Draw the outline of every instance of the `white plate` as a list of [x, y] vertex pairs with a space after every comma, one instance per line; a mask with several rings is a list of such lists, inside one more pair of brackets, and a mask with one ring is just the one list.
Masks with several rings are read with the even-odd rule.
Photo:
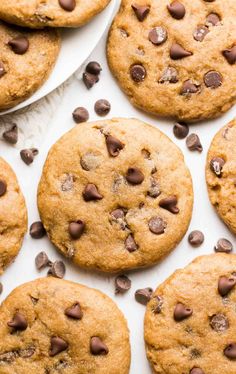
[[105, 10], [98, 15], [90, 22], [86, 25], [80, 28], [74, 29], [62, 29], [62, 45], [57, 62], [49, 78], [38, 91], [28, 99], [11, 109], [1, 112], [0, 115], [12, 112], [25, 107], [37, 101], [51, 92], [59, 86], [69, 78], [83, 63], [86, 60], [100, 40], [113, 14], [117, 0], [112, 0]]

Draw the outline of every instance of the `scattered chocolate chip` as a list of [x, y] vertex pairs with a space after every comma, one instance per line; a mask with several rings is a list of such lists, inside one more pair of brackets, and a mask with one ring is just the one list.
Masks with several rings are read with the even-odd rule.
[[53, 263], [52, 263], [50, 268], [48, 272], [48, 275], [50, 275], [56, 278], [62, 279], [64, 277], [66, 270], [65, 265], [63, 261], [58, 260]]
[[190, 374], [205, 374], [205, 373], [201, 368], [193, 367], [195, 368], [191, 369]]
[[100, 157], [92, 153], [85, 153], [81, 158], [80, 163], [82, 168], [87, 171], [93, 170], [100, 166], [101, 161]]
[[134, 11], [137, 18], [140, 22], [143, 22], [146, 17], [149, 13], [150, 12], [150, 8], [147, 6], [140, 6], [135, 4], [131, 4], [132, 8]]
[[160, 235], [164, 233], [167, 226], [166, 222], [161, 218], [159, 217], [152, 217], [148, 223], [149, 229], [153, 234]]
[[176, 122], [173, 128], [173, 132], [176, 138], [181, 139], [182, 139], [186, 138], [189, 132], [189, 128], [187, 124], [183, 122], [178, 122], [177, 124]]
[[189, 150], [193, 151], [197, 151], [201, 153], [203, 150], [203, 148], [199, 138], [198, 135], [193, 133], [188, 136], [186, 140], [186, 144]]
[[0, 196], [1, 198], [4, 194], [5, 196], [5, 194], [7, 190], [7, 185], [5, 181], [1, 180], [0, 181]]
[[40, 239], [44, 236], [46, 235], [46, 231], [41, 221], [37, 221], [37, 222], [32, 223], [30, 227], [30, 234], [33, 239]]
[[80, 238], [84, 232], [85, 228], [85, 223], [81, 220], [76, 221], [78, 222], [71, 222], [69, 225], [69, 233], [72, 238], [73, 239], [75, 240]]
[[18, 128], [16, 124], [12, 124], [14, 125], [10, 128], [12, 129], [6, 130], [8, 131], [3, 132], [3, 139], [7, 142], [11, 144], [16, 144], [18, 140]]
[[135, 298], [137, 302], [143, 305], [147, 305], [147, 303], [151, 300], [153, 293], [153, 289], [148, 287], [149, 288], [139, 289], [135, 292]]
[[136, 243], [132, 234], [131, 234], [126, 238], [125, 243], [125, 247], [127, 251], [131, 253], [137, 250], [138, 250], [138, 245]]
[[171, 59], [176, 60], [180, 59], [185, 58], [192, 55], [192, 52], [190, 52], [186, 50], [180, 45], [176, 43], [173, 43], [170, 49], [170, 55]]
[[134, 82], [138, 83], [143, 82], [146, 76], [146, 69], [141, 65], [135, 64], [137, 65], [133, 65], [130, 69], [130, 73], [131, 77]]
[[31, 165], [29, 164], [33, 163], [35, 156], [37, 156], [39, 152], [38, 151], [36, 148], [33, 148], [29, 149], [25, 149], [20, 152], [21, 159], [23, 160], [26, 165]]
[[86, 72], [87, 72], [94, 75], [98, 75], [100, 74], [102, 70], [101, 66], [98, 62], [94, 61], [92, 61], [88, 63], [86, 67]]
[[98, 100], [95, 104], [94, 109], [97, 115], [101, 116], [105, 116], [109, 113], [111, 109], [111, 105], [110, 104], [107, 100], [101, 99], [102, 100]]
[[161, 208], [165, 209], [174, 214], [178, 214], [179, 212], [179, 208], [177, 206], [178, 201], [176, 197], [177, 196], [169, 196], [171, 197], [164, 198], [160, 200], [159, 205]]
[[210, 88], [215, 89], [221, 86], [223, 81], [222, 75], [216, 71], [208, 71], [204, 76], [204, 82], [206, 86], [206, 87]]
[[177, 83], [178, 81], [178, 73], [176, 69], [172, 67], [168, 67], [163, 71], [162, 75], [159, 80], [159, 83]]
[[51, 340], [51, 345], [49, 353], [50, 356], [53, 357], [60, 353], [64, 351], [68, 348], [68, 343], [66, 341], [59, 337], [52, 337]]
[[23, 331], [27, 329], [28, 325], [27, 321], [24, 315], [18, 312], [16, 312], [12, 320], [7, 323], [8, 326], [12, 328], [16, 331]]
[[87, 184], [82, 194], [85, 201], [87, 202], [91, 201], [95, 201], [103, 199], [103, 196], [100, 194], [96, 185], [90, 183], [88, 184]]
[[220, 238], [222, 239], [219, 239], [216, 246], [214, 247], [215, 251], [215, 252], [219, 252], [228, 253], [232, 252], [233, 248], [233, 247], [232, 243], [228, 240], [224, 238]]
[[6, 71], [3, 63], [0, 61], [0, 78], [4, 76], [6, 73]]
[[196, 41], [202, 42], [207, 34], [209, 33], [209, 29], [205, 26], [203, 25], [199, 25], [195, 31], [194, 30], [193, 36]]
[[124, 148], [124, 144], [118, 139], [113, 136], [109, 135], [107, 135], [106, 138], [106, 144], [109, 155], [113, 157], [117, 157], [122, 149]]
[[37, 255], [35, 259], [35, 263], [37, 270], [39, 270], [43, 269], [48, 266], [49, 266], [50, 262], [51, 263], [47, 255], [43, 250], [42, 252], [41, 252]]
[[223, 332], [229, 328], [229, 322], [227, 318], [224, 314], [214, 314], [210, 319], [210, 324], [211, 328], [217, 332]]
[[164, 301], [162, 297], [161, 296], [157, 296], [152, 299], [155, 299], [155, 305], [153, 309], [153, 312], [157, 314], [160, 314], [161, 313]]
[[206, 21], [206, 25], [209, 26], [217, 26], [220, 22], [221, 20], [218, 14], [214, 13], [212, 13], [208, 15]]
[[133, 185], [137, 185], [141, 184], [144, 180], [144, 175], [141, 170], [135, 167], [133, 167], [128, 169], [126, 175], [126, 179], [129, 183]]
[[115, 279], [115, 293], [118, 294], [122, 293], [122, 294], [128, 291], [131, 287], [131, 280], [125, 275], [118, 275]]
[[78, 123], [82, 123], [88, 121], [89, 117], [89, 114], [86, 108], [82, 107], [79, 107], [74, 110], [72, 115], [75, 122]]
[[90, 89], [99, 81], [99, 77], [97, 75], [91, 74], [87, 72], [84, 72], [83, 75], [83, 81], [85, 85], [88, 88], [86, 89]]
[[199, 89], [200, 86], [194, 83], [193, 84], [191, 80], [187, 80], [183, 83], [180, 93], [180, 95], [185, 96], [190, 96], [188, 95], [196, 93], [200, 90]]
[[70, 307], [65, 310], [65, 314], [66, 316], [77, 320], [81, 320], [83, 316], [83, 314], [80, 304], [77, 302], [75, 303]]
[[92, 337], [90, 341], [90, 350], [91, 354], [96, 355], [107, 355], [109, 352], [108, 348], [104, 342], [98, 337]]
[[192, 231], [189, 235], [188, 238], [189, 243], [194, 247], [199, 247], [204, 241], [204, 235], [201, 231], [197, 230]]
[[182, 303], [178, 303], [175, 308], [174, 313], [174, 317], [175, 321], [179, 322], [184, 320], [188, 318], [193, 314], [193, 310], [191, 308], [187, 307], [183, 304]]
[[153, 198], [157, 198], [161, 193], [160, 187], [158, 183], [155, 179], [156, 178], [151, 177], [150, 180], [151, 184], [149, 189], [147, 193], [149, 194], [147, 195]]
[[210, 169], [217, 175], [215, 176], [221, 177], [222, 173], [223, 165], [224, 167], [225, 162], [222, 158], [218, 157], [213, 158], [210, 162]]
[[228, 62], [228, 63], [232, 65], [236, 63], [236, 45], [231, 48], [232, 49], [227, 49], [222, 52], [223, 56], [225, 57]]
[[219, 294], [223, 297], [229, 294], [230, 291], [235, 287], [236, 283], [236, 278], [231, 277], [229, 278], [225, 276], [221, 276], [219, 279], [218, 284], [218, 290]]
[[155, 45], [160, 45], [164, 43], [167, 39], [168, 36], [167, 33], [166, 29], [161, 26], [156, 26], [158, 27], [154, 27], [149, 33], [149, 40]]
[[232, 343], [230, 344], [225, 348], [224, 353], [225, 356], [230, 359], [236, 359], [236, 343]]
[[173, 1], [171, 4], [167, 5], [168, 10], [171, 16], [174, 18], [178, 20], [183, 19], [186, 13], [186, 11], [184, 5], [178, 1]]
[[29, 47], [29, 40], [27, 38], [23, 37], [18, 37], [11, 39], [8, 43], [8, 44], [11, 48], [15, 54], [17, 54], [22, 55], [26, 53]]

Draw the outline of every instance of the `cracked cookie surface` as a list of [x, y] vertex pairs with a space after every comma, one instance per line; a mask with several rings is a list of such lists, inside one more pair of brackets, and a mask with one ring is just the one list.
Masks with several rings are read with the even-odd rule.
[[183, 154], [171, 140], [156, 128], [134, 119], [120, 119], [115, 119], [81, 124], [63, 136], [51, 149], [45, 164], [38, 190], [38, 206], [41, 218], [50, 239], [63, 254], [82, 267], [111, 272], [147, 266], [154, 264], [167, 254], [180, 242], [188, 227], [192, 212], [193, 194], [191, 176], [184, 162]]
[[236, 27], [235, 23], [236, 11], [236, 5], [234, 0], [221, 1], [185, 0], [176, 1], [164, 0], [123, 0], [119, 12], [114, 21], [109, 34], [107, 48], [108, 61], [112, 72], [117, 79], [121, 87], [134, 105], [146, 111], [160, 116], [176, 118], [180, 120], [193, 121], [216, 117], [228, 110], [236, 101], [235, 87], [236, 81]]

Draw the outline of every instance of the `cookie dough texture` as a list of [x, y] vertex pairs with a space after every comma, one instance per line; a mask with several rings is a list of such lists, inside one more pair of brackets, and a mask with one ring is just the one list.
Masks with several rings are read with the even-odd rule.
[[[112, 300], [99, 291], [74, 283], [49, 277], [24, 284], [13, 291], [2, 304], [0, 308], [0, 370], [1, 374], [24, 374], [29, 373], [36, 374], [55, 373], [70, 374], [114, 374], [128, 374], [130, 361], [129, 333], [124, 317]], [[109, 352], [105, 355], [100, 354], [95, 355], [90, 352], [90, 342], [92, 337], [98, 337], [106, 346]], [[20, 313], [26, 323], [22, 331], [18, 330], [13, 333], [14, 329], [8, 326], [8, 322], [14, 318], [16, 313]], [[51, 355], [52, 338], [59, 338], [67, 344], [67, 348], [57, 354]], [[70, 309], [75, 303], [80, 305], [82, 316], [79, 320], [66, 315], [66, 310]]]
[[[70, 11], [65, 10], [62, 6], [60, 6], [59, 0], [5, 0], [1, 0], [0, 5], [0, 18], [11, 23], [34, 28], [41, 28], [46, 26], [59, 27], [76, 27], [81, 26], [86, 23], [105, 8], [111, 0], [75, 0], [76, 4], [74, 10]], [[67, 3], [74, 3], [74, 1], [67, 1]], [[65, 0], [60, 2], [66, 3]]]
[[0, 275], [4, 270], [14, 259], [18, 253], [21, 247], [24, 235], [27, 229], [27, 214], [24, 197], [23, 196], [14, 173], [10, 166], [0, 157], [0, 184], [1, 186], [5, 185], [6, 191], [3, 195], [2, 192], [2, 187], [0, 188], [1, 192], [0, 201], [0, 231], [1, 235], [0, 246]]
[[[235, 45], [236, 35], [235, 19], [236, 15], [236, 4], [234, 0], [217, 0], [213, 1], [193, 0], [181, 0], [181, 4], [185, 7], [185, 16], [181, 19], [173, 18], [166, 7], [173, 2], [166, 0], [123, 0], [119, 11], [112, 25], [108, 39], [107, 50], [108, 60], [111, 70], [132, 103], [139, 108], [159, 116], [172, 117], [180, 120], [195, 121], [219, 116], [230, 108], [236, 102], [236, 68], [235, 63], [230, 64], [222, 54], [224, 50], [231, 48]], [[170, 57], [170, 48], [176, 43], [190, 53], [188, 57], [174, 59]], [[145, 70], [146, 77], [140, 78], [141, 72], [139, 70], [139, 83], [131, 78], [131, 68], [135, 65], [141, 65]], [[150, 9], [143, 21], [139, 21], [131, 5], [146, 7]], [[205, 82], [206, 74], [213, 71], [217, 72], [216, 76], [210, 77], [218, 80], [217, 88], [207, 87]], [[207, 34], [201, 42], [194, 39], [194, 34], [200, 25]], [[206, 20], [210, 14], [217, 14], [220, 21], [215, 25]], [[193, 93], [189, 93], [187, 89], [183, 92], [186, 82], [192, 85]], [[159, 40], [155, 35], [155, 30], [150, 36], [149, 32], [159, 26]], [[167, 37], [160, 31], [161, 26], [167, 33]], [[154, 45], [150, 38], [160, 45]]]
[[[215, 136], [211, 144], [208, 154], [206, 168], [206, 178], [208, 189], [208, 191], [211, 202], [216, 209], [221, 218], [234, 233], [236, 233], [236, 151], [235, 147], [236, 143], [236, 120], [233, 121], [221, 129]], [[212, 167], [212, 160], [215, 160], [215, 171]], [[221, 165], [217, 164], [217, 159], [221, 159]], [[217, 165], [219, 165], [220, 170], [217, 171]]]
[[[0, 40], [1, 54], [0, 58], [1, 68], [3, 65], [4, 74], [0, 74], [0, 110], [5, 110], [15, 106], [30, 97], [47, 79], [56, 61], [60, 47], [60, 38], [58, 32], [53, 30], [35, 31], [13, 27], [1, 22], [0, 23]], [[8, 44], [10, 40], [21, 37], [28, 39], [29, 45], [29, 49], [23, 54], [16, 54]]]
[[[120, 119], [115, 119], [81, 124], [67, 133], [52, 147], [46, 160], [38, 190], [38, 206], [41, 218], [50, 239], [61, 252], [82, 267], [111, 272], [147, 266], [154, 264], [167, 254], [180, 242], [188, 227], [192, 212], [193, 194], [191, 176], [184, 162], [183, 154], [172, 141], [156, 128], [135, 119]], [[81, 220], [85, 226], [82, 235], [77, 240], [70, 236], [69, 223], [77, 222], [81, 225]], [[95, 185], [100, 198], [95, 201], [85, 201], [84, 192], [90, 184]], [[108, 150], [109, 136], [122, 144], [122, 148], [112, 157]], [[168, 208], [177, 210], [176, 214], [159, 206], [160, 201], [173, 196], [174, 204]], [[135, 171], [131, 176], [137, 180], [132, 183], [128, 182], [128, 171]]]
[[[152, 300], [148, 303], [145, 319], [145, 336], [147, 355], [155, 374], [188, 374], [192, 373], [201, 374], [235, 374], [235, 360], [227, 358], [224, 353], [225, 348], [236, 340], [235, 329], [236, 317], [235, 313], [236, 291], [235, 287], [224, 299], [218, 292], [218, 281], [221, 276], [231, 277], [234, 272], [235, 280], [236, 260], [236, 255], [216, 254], [198, 258], [185, 268], [177, 271], [161, 285], [157, 289]], [[176, 323], [173, 317], [174, 311], [177, 303], [181, 303], [192, 309], [192, 316]], [[194, 367], [202, 370], [193, 372]], [[162, 299], [162, 305], [157, 299]]]

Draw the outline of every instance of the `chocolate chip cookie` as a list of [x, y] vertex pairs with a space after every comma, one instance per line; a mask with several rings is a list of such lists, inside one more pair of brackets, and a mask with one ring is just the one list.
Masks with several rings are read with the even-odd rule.
[[156, 128], [134, 119], [125, 119], [121, 118], [81, 124], [63, 136], [51, 149], [44, 167], [38, 191], [38, 206], [42, 222], [51, 240], [61, 252], [82, 267], [111, 272], [147, 266], [154, 264], [171, 251], [180, 241], [186, 232], [191, 218], [193, 198], [192, 182], [182, 154], [175, 144]]
[[24, 235], [27, 229], [27, 213], [24, 198], [20, 189], [16, 176], [10, 166], [0, 157], [0, 231], [1, 235], [0, 246], [0, 275], [4, 270], [14, 259], [18, 253], [21, 247]]
[[58, 32], [53, 30], [35, 31], [10, 26], [0, 21], [0, 46], [1, 50], [0, 63], [0, 110], [5, 110], [13, 107], [31, 96], [47, 79], [54, 65], [58, 55], [60, 47], [60, 38]]
[[129, 374], [130, 357], [129, 334], [124, 317], [112, 300], [99, 291], [74, 283], [49, 277], [27, 283], [15, 289], [7, 298], [0, 307], [1, 322], [0, 327], [0, 374], [24, 374], [28, 373], [37, 374], [52, 374], [56, 373], [71, 374], [86, 373], [101, 374], [109, 373], [116, 374]]
[[105, 8], [109, 4], [110, 0], [48, 0], [0, 0], [0, 18], [8, 22], [19, 25], [35, 28], [41, 28], [46, 26], [59, 27], [76, 27], [81, 26], [86, 23]]
[[236, 143], [236, 119], [221, 129], [215, 136], [211, 144], [208, 154], [206, 168], [206, 178], [208, 189], [208, 191], [211, 202], [216, 209], [220, 217], [233, 232], [236, 233], [236, 151], [235, 147]]
[[235, 326], [236, 322], [235, 306], [236, 300], [236, 255], [228, 254], [215, 254], [198, 258], [185, 268], [177, 271], [161, 285], [157, 289], [147, 307], [145, 322], [145, 336], [147, 355], [155, 374], [235, 374], [236, 346]]
[[134, 105], [148, 112], [161, 116], [173, 117], [180, 120], [194, 121], [219, 116], [230, 108], [236, 102], [236, 26], [235, 22], [236, 12], [236, 4], [234, 0], [217, 1], [191, 0], [123, 0], [120, 10], [113, 23], [108, 40], [107, 53], [110, 67], [117, 80]]

